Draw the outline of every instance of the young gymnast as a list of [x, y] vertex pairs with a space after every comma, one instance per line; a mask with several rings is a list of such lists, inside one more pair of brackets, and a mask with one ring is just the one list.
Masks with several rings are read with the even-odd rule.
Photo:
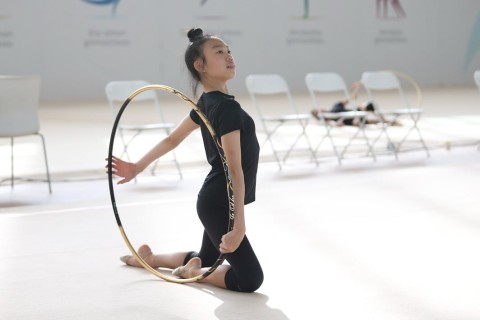
[[[193, 131], [200, 128], [207, 158], [211, 168], [198, 194], [196, 207], [199, 218], [204, 227], [203, 239], [199, 251], [182, 252], [163, 254], [154, 254], [148, 245], [142, 245], [138, 250], [138, 254], [153, 268], [171, 268], [173, 275], [183, 278], [195, 277], [204, 273], [213, 265], [222, 252], [229, 264], [221, 264], [211, 275], [199, 281], [222, 288], [243, 292], [253, 292], [261, 286], [264, 278], [263, 271], [254, 251], [246, 235], [245, 212], [245, 205], [255, 201], [256, 179], [259, 156], [259, 147], [253, 119], [244, 111], [227, 89], [227, 82], [235, 76], [236, 66], [229, 47], [222, 39], [211, 35], [204, 35], [202, 30], [198, 28], [188, 31], [189, 44], [185, 53], [185, 63], [191, 75], [193, 93], [196, 94], [199, 83], [204, 89], [197, 104], [200, 109], [208, 118], [221, 142], [228, 165], [234, 192], [235, 202], [234, 210], [235, 218], [233, 229], [227, 233], [229, 206], [223, 165], [211, 135], [196, 112], [192, 110], [169, 135], [155, 146], [136, 163], [130, 163], [112, 156], [112, 173], [122, 178], [118, 183], [122, 184], [131, 181], [151, 163], [175, 148]], [[124, 256], [120, 259], [129, 266], [143, 267], [133, 256]]]

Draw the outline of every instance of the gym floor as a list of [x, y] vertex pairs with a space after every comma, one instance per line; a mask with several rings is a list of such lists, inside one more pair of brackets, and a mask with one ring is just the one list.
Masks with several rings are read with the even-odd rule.
[[[257, 201], [246, 207], [247, 233], [264, 268], [265, 282], [256, 293], [246, 294], [231, 292], [199, 283], [182, 285], [166, 282], [139, 268], [126, 267], [118, 258], [129, 253], [115, 222], [104, 168], [112, 121], [107, 101], [41, 104], [40, 112], [42, 131], [46, 138], [53, 192], [49, 195], [47, 184], [34, 179], [45, 179], [43, 158], [37, 137], [18, 139], [15, 156], [16, 176], [29, 179], [16, 181], [13, 190], [7, 180], [0, 185], [0, 307], [2, 319], [196, 319], [437, 319], [480, 319], [480, 255], [480, 199], [478, 191], [480, 178], [480, 98], [475, 88], [464, 88], [433, 88], [424, 90], [425, 113], [419, 124], [430, 151], [430, 157], [422, 150], [400, 153], [398, 159], [387, 153], [379, 153], [376, 161], [352, 149], [340, 165], [326, 143], [321, 149], [316, 163], [305, 153], [295, 151], [279, 170], [268, 144], [263, 145], [258, 176]], [[153, 176], [146, 172], [134, 183], [115, 187], [117, 204], [126, 231], [134, 247], [147, 243], [157, 252], [198, 249], [202, 229], [195, 212], [196, 194], [208, 169], [199, 135], [192, 135], [175, 151], [182, 168], [183, 180], [169, 163], [161, 163]], [[0, 141], [1, 180], [9, 176], [9, 141]], [[187, 112], [172, 102], [167, 114], [175, 122]], [[245, 95], [237, 98], [255, 119], [256, 112]], [[298, 95], [298, 104], [308, 105], [308, 95]], [[310, 134], [315, 145], [320, 128], [312, 128]], [[259, 140], [265, 139], [260, 123], [256, 118]], [[140, 146], [148, 149], [153, 143], [148, 137]], [[133, 150], [133, 158], [145, 151]]]

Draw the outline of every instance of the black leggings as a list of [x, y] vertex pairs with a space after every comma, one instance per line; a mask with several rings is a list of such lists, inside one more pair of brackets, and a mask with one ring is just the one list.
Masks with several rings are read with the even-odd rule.
[[[204, 227], [204, 233], [201, 248], [199, 252], [190, 252], [185, 259], [185, 263], [189, 261], [192, 257], [199, 257], [202, 261], [202, 266], [212, 266], [220, 255], [219, 248], [221, 241], [221, 237], [227, 232], [228, 220], [228, 202], [219, 201], [218, 197], [214, 200], [210, 200], [199, 196], [197, 202], [197, 213]], [[261, 285], [263, 281], [263, 272], [259, 262], [246, 236], [245, 236], [237, 250], [232, 253], [226, 254], [225, 257], [231, 267], [225, 276], [225, 281], [226, 287], [230, 290], [242, 292], [252, 292], [258, 289]]]

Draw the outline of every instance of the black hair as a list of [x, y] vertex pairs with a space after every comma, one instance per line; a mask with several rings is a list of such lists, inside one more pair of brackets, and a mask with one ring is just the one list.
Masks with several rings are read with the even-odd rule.
[[373, 103], [371, 102], [369, 102], [366, 107], [366, 111], [370, 111], [373, 112], [375, 111], [375, 107]]
[[199, 72], [195, 69], [194, 64], [196, 60], [200, 58], [204, 62], [203, 49], [203, 44], [213, 36], [209, 35], [204, 35], [202, 29], [198, 28], [193, 28], [188, 31], [187, 36], [189, 40], [189, 44], [185, 52], [185, 62], [191, 76], [191, 87], [194, 95], [196, 96], [198, 85], [201, 79]]

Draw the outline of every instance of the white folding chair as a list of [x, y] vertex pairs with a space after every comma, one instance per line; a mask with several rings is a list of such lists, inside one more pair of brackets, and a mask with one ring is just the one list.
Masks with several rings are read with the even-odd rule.
[[[398, 159], [398, 153], [402, 150], [402, 146], [413, 131], [416, 131], [420, 143], [429, 158], [430, 154], [428, 148], [422, 136], [418, 123], [424, 110], [418, 107], [412, 107], [405, 94], [398, 78], [394, 72], [390, 71], [370, 71], [362, 73], [361, 81], [367, 92], [369, 99], [375, 103], [376, 111], [382, 121], [382, 129], [380, 133], [372, 143], [373, 146], [380, 138], [383, 133], [386, 136], [388, 149], [394, 152], [395, 158]], [[398, 142], [393, 142], [388, 131], [392, 124], [397, 122], [401, 117], [406, 117], [411, 121], [411, 125], [406, 129], [406, 133], [400, 138]], [[398, 98], [398, 105], [393, 107], [389, 104], [380, 104], [377, 98], [380, 92], [387, 93], [394, 93]], [[387, 117], [393, 117], [392, 121], [386, 121]], [[419, 95], [418, 90], [416, 95]]]
[[480, 70], [476, 70], [474, 73], [474, 80], [476, 85], [479, 90], [480, 90]]
[[[166, 122], [160, 105], [159, 99], [155, 90], [146, 90], [135, 97], [129, 105], [127, 109], [133, 109], [140, 104], [152, 111], [141, 110], [148, 112], [149, 122], [139, 121], [128, 123], [128, 119], [121, 119], [118, 126], [118, 130], [123, 146], [123, 150], [120, 156], [126, 155], [128, 160], [130, 160], [128, 149], [133, 140], [141, 134], [145, 132], [162, 132], [166, 135], [170, 135], [170, 131], [175, 125], [174, 123]], [[149, 82], [142, 80], [126, 80], [122, 81], [112, 81], [107, 84], [105, 90], [114, 119], [117, 115], [119, 110], [124, 102], [133, 92], [142, 87], [150, 85]], [[172, 151], [173, 161], [177, 169], [182, 180], [182, 172], [174, 151]], [[151, 169], [151, 173], [154, 174], [158, 162], [157, 160]]]
[[[326, 132], [315, 148], [315, 153], [326, 138], [329, 140], [340, 165], [347, 150], [355, 139], [361, 134], [368, 148], [368, 154], [371, 154], [374, 161], [376, 158], [371, 145], [365, 131], [366, 119], [369, 113], [365, 111], [357, 111], [353, 109], [349, 111], [335, 113], [331, 112], [319, 112], [318, 115], [324, 125]], [[320, 100], [320, 95], [325, 94], [336, 94], [340, 96], [342, 100], [346, 98], [355, 109], [355, 107], [343, 77], [334, 72], [313, 72], [307, 74], [305, 78], [306, 85], [311, 97], [314, 108], [321, 110]], [[345, 120], [347, 119], [359, 119], [359, 125], [356, 131], [350, 138], [339, 155], [337, 148], [332, 135], [333, 126], [330, 124], [339, 120]]]
[[11, 147], [11, 175], [10, 180], [12, 189], [14, 186], [14, 138], [31, 135], [37, 135], [41, 137], [43, 149], [49, 193], [52, 193], [50, 176], [44, 136], [39, 132], [40, 127], [38, 111], [40, 96], [40, 77], [36, 75], [30, 76], [0, 76], [0, 138], [9, 138]]
[[[253, 75], [248, 75], [245, 80], [248, 93], [259, 114], [266, 136], [265, 142], [269, 142], [276, 160], [281, 170], [283, 161], [285, 162], [302, 137], [306, 140], [308, 150], [312, 158], [317, 163], [316, 157], [307, 134], [306, 129], [308, 122], [311, 117], [311, 114], [300, 114], [293, 100], [293, 98], [287, 83], [284, 78], [276, 74], [257, 74]], [[298, 129], [295, 134], [297, 135], [294, 141], [288, 148], [282, 160], [279, 155], [280, 150], [276, 147], [278, 141], [273, 139], [274, 134], [278, 132], [281, 127], [287, 123], [295, 125]], [[264, 100], [260, 101], [261, 97], [267, 97], [273, 99], [278, 96], [282, 99], [280, 103], [273, 102], [276, 106], [267, 108]], [[271, 100], [267, 103], [271, 105], [273, 100]]]

